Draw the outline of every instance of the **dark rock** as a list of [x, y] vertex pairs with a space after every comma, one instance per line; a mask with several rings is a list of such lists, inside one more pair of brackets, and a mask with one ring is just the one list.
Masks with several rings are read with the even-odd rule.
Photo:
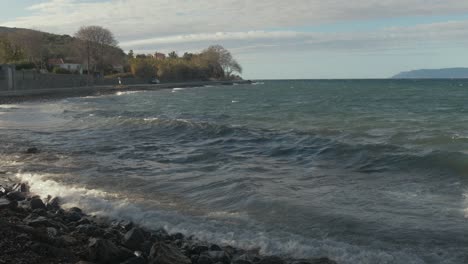
[[146, 241], [142, 243], [140, 247], [141, 250], [145, 256], [149, 256], [150, 254], [153, 243], [150, 241]]
[[46, 230], [49, 237], [52, 238], [56, 237], [58, 234], [58, 233], [57, 229], [56, 229], [52, 227], [47, 227]]
[[195, 255], [193, 254], [199, 255], [203, 252], [208, 251], [209, 249], [208, 247], [204, 245], [194, 244], [190, 249], [190, 251], [191, 255]]
[[8, 193], [7, 196], [8, 199], [18, 201], [22, 201], [26, 199], [26, 194], [24, 192], [16, 191], [12, 191]]
[[98, 237], [103, 236], [104, 232], [102, 229], [92, 224], [87, 224], [83, 225], [80, 225], [76, 227], [76, 231], [83, 234], [87, 235], [91, 237]]
[[137, 227], [133, 228], [125, 234], [121, 244], [130, 249], [135, 250], [141, 249], [140, 246], [144, 243], [146, 239], [145, 232], [140, 228]]
[[156, 242], [153, 246], [150, 253], [149, 259], [150, 259], [149, 263], [152, 264], [191, 264], [191, 260], [187, 257], [176, 247], [172, 245], [161, 242]]
[[16, 183], [18, 184], [14, 184], [11, 191], [14, 192], [14, 191], [21, 192], [29, 192], [29, 188], [27, 184], [23, 183]]
[[0, 197], [6, 195], [8, 191], [5, 187], [0, 185]]
[[190, 256], [191, 262], [193, 264], [197, 264], [198, 263], [199, 255], [192, 255]]
[[24, 221], [27, 225], [34, 227], [54, 227], [58, 228], [62, 226], [58, 223], [43, 216], [35, 217], [33, 215], [29, 215]]
[[260, 260], [259, 264], [286, 264], [284, 260], [281, 258], [277, 256], [267, 256]]
[[35, 154], [39, 153], [39, 149], [35, 147], [30, 147], [32, 148], [28, 148], [25, 152], [27, 154]]
[[40, 243], [36, 242], [31, 245], [31, 250], [37, 254], [42, 256], [49, 257], [60, 257], [69, 256], [73, 253], [65, 249], [59, 248], [43, 243]]
[[197, 262], [195, 263], [200, 264], [213, 264], [214, 262], [211, 258], [205, 255], [200, 255], [198, 258]]
[[72, 222], [76, 222], [80, 220], [82, 216], [83, 215], [79, 213], [74, 211], [68, 211], [70, 212], [65, 212], [64, 216], [63, 218], [67, 221]]
[[150, 240], [154, 242], [159, 241], [171, 240], [170, 239], [170, 237], [166, 230], [162, 229], [159, 229], [155, 231], [152, 231], [151, 235]]
[[[0, 209], [2, 209], [11, 208], [15, 206], [13, 205], [14, 201], [11, 201], [4, 198], [0, 198]], [[16, 204], [17, 206], [17, 201]]]
[[68, 210], [70, 212], [75, 212], [81, 215], [83, 214], [82, 210], [80, 208], [76, 207], [73, 207]]
[[222, 251], [223, 249], [217, 245], [213, 244], [214, 245], [211, 245], [209, 249], [212, 251]]
[[77, 244], [78, 244], [78, 240], [71, 236], [67, 235], [64, 235], [58, 238], [59, 242], [66, 246], [73, 246]]
[[221, 262], [227, 264], [229, 264], [231, 261], [231, 257], [223, 251], [206, 251], [201, 254], [200, 257], [204, 255], [208, 256], [209, 258], [213, 260], [213, 262]]
[[324, 257], [322, 258], [314, 259], [309, 262], [311, 264], [337, 264], [337, 262], [326, 257]]
[[60, 205], [59, 204], [59, 199], [58, 197], [54, 197], [54, 198], [48, 200], [46, 204], [47, 211], [48, 210], [55, 210], [59, 209]]
[[42, 200], [39, 198], [32, 198], [30, 202], [30, 206], [32, 210], [39, 209], [46, 209], [46, 207]]
[[249, 261], [244, 259], [235, 259], [237, 260], [233, 260], [232, 263], [233, 264], [251, 264], [253, 263]]
[[74, 264], [94, 264], [96, 263], [85, 261], [80, 261], [76, 263]]
[[147, 263], [146, 259], [140, 256], [141, 257], [133, 257], [129, 259], [124, 262], [120, 263], [123, 264], [147, 264]]
[[126, 231], [128, 231], [133, 228], [133, 223], [131, 221], [123, 220], [115, 220], [111, 222], [111, 227], [116, 228], [121, 228], [125, 230]]
[[172, 240], [180, 240], [184, 239], [184, 235], [181, 233], [177, 233], [175, 234], [174, 234], [170, 237], [172, 237]]
[[89, 259], [96, 262], [106, 264], [120, 263], [132, 257], [133, 253], [123, 248], [118, 247], [110, 241], [102, 239], [96, 239], [91, 239], [88, 247]]
[[31, 212], [34, 214], [41, 216], [47, 216], [47, 212], [43, 209], [35, 209]]
[[79, 225], [90, 224], [92, 223], [89, 219], [85, 218], [82, 218], [75, 224]]

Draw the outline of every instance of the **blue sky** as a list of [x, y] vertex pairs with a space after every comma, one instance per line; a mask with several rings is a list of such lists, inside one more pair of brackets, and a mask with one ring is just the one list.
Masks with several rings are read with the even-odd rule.
[[330, 1], [316, 0], [258, 0], [254, 1], [238, 0], [174, 0], [170, 1], [144, 0], [16, 0], [1, 8], [0, 26], [32, 28], [55, 33], [73, 35], [81, 25], [101, 25], [113, 31], [122, 48], [127, 51], [131, 49], [141, 53], [166, 52], [174, 50], [180, 53], [187, 51], [196, 52], [212, 44], [221, 44], [231, 51], [244, 68], [243, 77], [253, 79], [320, 78], [387, 78], [401, 71], [423, 68], [468, 67], [468, 1], [454, 0], [353, 0]]

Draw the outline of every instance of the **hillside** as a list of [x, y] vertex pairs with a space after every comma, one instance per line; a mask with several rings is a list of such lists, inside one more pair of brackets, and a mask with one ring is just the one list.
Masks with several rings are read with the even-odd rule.
[[468, 68], [445, 68], [443, 69], [425, 69], [402, 72], [392, 77], [394, 79], [432, 79], [430, 78], [437, 79], [461, 79], [468, 78]]

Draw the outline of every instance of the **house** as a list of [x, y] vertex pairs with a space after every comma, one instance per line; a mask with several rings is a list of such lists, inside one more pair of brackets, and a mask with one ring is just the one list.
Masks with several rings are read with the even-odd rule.
[[154, 58], [158, 60], [164, 60], [166, 57], [167, 56], [163, 53], [159, 53], [157, 52], [154, 54]]
[[82, 65], [78, 63], [68, 62], [64, 62], [64, 60], [60, 58], [55, 58], [57, 59], [49, 59], [48, 62], [49, 67], [58, 67], [67, 70], [71, 72], [77, 72], [81, 74], [82, 74], [83, 70], [83, 69]]

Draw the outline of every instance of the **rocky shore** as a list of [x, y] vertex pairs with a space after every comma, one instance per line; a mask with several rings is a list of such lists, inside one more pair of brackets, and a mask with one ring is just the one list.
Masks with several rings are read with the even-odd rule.
[[257, 250], [247, 250], [235, 248], [227, 245], [217, 245], [178, 233], [169, 235], [164, 229], [154, 230], [149, 230], [127, 221], [100, 218], [88, 215], [78, 208], [63, 209], [60, 205], [60, 197], [40, 197], [30, 193], [28, 185], [24, 183], [17, 183], [4, 186], [0, 186], [0, 263], [16, 263], [20, 264], [35, 263], [71, 263], [90, 264], [94, 263], [157, 264], [288, 264], [335, 264], [336, 262], [327, 258], [311, 259], [304, 260], [283, 258], [278, 256], [261, 256]]

